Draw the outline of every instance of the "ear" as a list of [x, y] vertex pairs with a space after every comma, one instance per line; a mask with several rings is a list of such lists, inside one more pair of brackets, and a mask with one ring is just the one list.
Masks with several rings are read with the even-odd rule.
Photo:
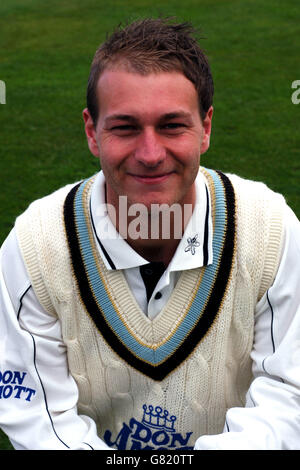
[[213, 107], [211, 106], [207, 112], [206, 116], [202, 123], [204, 132], [202, 141], [201, 145], [201, 149], [200, 153], [202, 154], [206, 152], [208, 150], [210, 143], [211, 128], [212, 124]]
[[87, 108], [86, 107], [83, 111], [83, 117], [85, 125], [85, 132], [87, 139], [89, 148], [92, 154], [97, 157], [99, 156], [99, 151], [96, 139], [96, 131], [93, 120]]

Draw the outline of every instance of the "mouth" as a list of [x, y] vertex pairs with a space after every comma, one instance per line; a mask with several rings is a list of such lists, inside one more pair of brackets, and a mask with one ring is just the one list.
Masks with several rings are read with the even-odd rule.
[[172, 171], [170, 172], [161, 174], [151, 175], [147, 175], [133, 174], [129, 173], [130, 176], [138, 182], [145, 184], [158, 184], [166, 181], [174, 172]]

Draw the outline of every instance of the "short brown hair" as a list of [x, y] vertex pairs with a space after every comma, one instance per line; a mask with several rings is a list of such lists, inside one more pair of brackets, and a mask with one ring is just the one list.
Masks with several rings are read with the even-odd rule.
[[173, 18], [158, 19], [149, 18], [135, 21], [123, 27], [119, 26], [96, 51], [91, 67], [87, 90], [87, 107], [96, 126], [99, 110], [96, 89], [100, 74], [106, 69], [116, 67], [120, 65], [131, 71], [145, 75], [152, 72], [169, 71], [180, 71], [193, 83], [197, 91], [199, 99], [199, 107], [201, 118], [204, 119], [209, 108], [212, 104], [214, 88], [213, 81], [208, 60], [195, 39], [197, 32], [190, 23], [176, 23]]

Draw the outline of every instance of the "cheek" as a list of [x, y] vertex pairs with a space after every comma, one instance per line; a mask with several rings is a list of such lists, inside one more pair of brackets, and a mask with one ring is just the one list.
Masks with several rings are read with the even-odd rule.
[[192, 136], [188, 135], [183, 137], [182, 139], [177, 139], [173, 146], [174, 154], [180, 156], [182, 160], [186, 162], [186, 164], [192, 163], [200, 158], [201, 140], [200, 138], [194, 135]]
[[193, 172], [198, 170], [200, 162], [200, 148], [196, 147], [191, 147], [193, 148], [189, 148], [183, 149], [186, 151], [183, 151], [182, 156], [182, 162], [188, 171]]
[[114, 138], [107, 138], [103, 140], [100, 140], [99, 147], [99, 151], [100, 161], [102, 160], [104, 165], [105, 164], [115, 169], [121, 165], [128, 157], [132, 152], [132, 146], [130, 143], [122, 142], [118, 139]]
[[193, 149], [187, 149], [187, 153], [186, 153], [182, 162], [184, 166], [184, 182], [185, 188], [193, 183], [198, 173], [200, 164], [200, 149], [194, 147]]
[[119, 164], [120, 159], [120, 155], [117, 148], [114, 146], [115, 147], [104, 145], [100, 145], [99, 150], [99, 155], [100, 163], [102, 168], [106, 168], [112, 170], [114, 170]]

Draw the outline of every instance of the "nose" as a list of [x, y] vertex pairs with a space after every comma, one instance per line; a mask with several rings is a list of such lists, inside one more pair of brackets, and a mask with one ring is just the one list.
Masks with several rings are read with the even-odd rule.
[[166, 149], [161, 141], [161, 137], [155, 132], [155, 129], [150, 128], [146, 128], [141, 133], [137, 141], [137, 145], [135, 151], [135, 158], [141, 163], [147, 167], [156, 167], [165, 159], [166, 153]]

